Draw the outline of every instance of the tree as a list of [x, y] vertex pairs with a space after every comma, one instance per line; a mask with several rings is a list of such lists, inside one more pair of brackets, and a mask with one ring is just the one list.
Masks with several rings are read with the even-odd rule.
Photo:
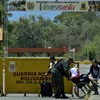
[[3, 7], [4, 3], [4, 0], [0, 0], [0, 26], [3, 26], [3, 19], [4, 9], [4, 5]]
[[83, 59], [88, 59], [86, 58], [88, 54], [89, 57], [89, 60], [91, 60], [95, 58], [96, 58], [96, 53], [98, 49], [98, 47], [95, 42], [88, 42], [88, 43], [83, 45], [80, 53], [82, 59], [82, 57], [86, 57]]
[[[62, 14], [57, 16], [56, 16], [54, 21], [49, 20], [51, 19], [46, 19], [41, 16], [38, 16], [37, 20], [36, 18], [35, 20], [35, 16], [30, 16], [29, 18], [21, 17], [18, 22], [9, 22], [9, 26], [8, 24], [9, 30], [9, 47], [16, 47], [33, 48], [41, 48], [48, 47], [57, 48], [66, 47], [72, 49], [74, 48], [80, 50], [80, 52], [84, 52], [82, 54], [84, 55], [83, 59], [87, 57], [86, 56], [87, 51], [86, 49], [83, 50], [82, 48], [86, 45], [85, 49], [87, 47], [90, 46], [88, 45], [94, 46], [89, 43], [94, 43], [94, 39], [99, 45], [99, 43], [100, 42], [96, 41], [95, 36], [99, 37], [98, 36], [100, 33], [100, 27], [99, 22], [100, 24], [100, 19], [93, 13], [74, 13], [62, 12]], [[93, 52], [97, 50], [92, 51], [90, 50], [92, 49], [87, 49], [91, 51], [88, 52], [92, 52], [93, 53], [89, 55], [93, 55], [95, 56]], [[92, 59], [92, 56], [91, 57]]]

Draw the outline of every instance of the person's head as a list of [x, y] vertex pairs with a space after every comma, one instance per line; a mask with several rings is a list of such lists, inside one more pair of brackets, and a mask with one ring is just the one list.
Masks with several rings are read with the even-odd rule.
[[68, 58], [68, 63], [71, 68], [72, 66], [73, 68], [74, 64], [73, 58]]
[[50, 59], [50, 60], [53, 64], [56, 60], [54, 56], [51, 56]]
[[91, 62], [94, 67], [97, 65], [97, 60], [93, 59]]

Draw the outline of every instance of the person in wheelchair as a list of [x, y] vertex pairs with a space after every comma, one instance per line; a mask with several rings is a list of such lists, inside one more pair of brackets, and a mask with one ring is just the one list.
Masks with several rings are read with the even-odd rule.
[[70, 66], [70, 78], [72, 81], [72, 82], [76, 84], [76, 85], [81, 82], [85, 82], [89, 84], [90, 80], [87, 74], [80, 74], [80, 73], [79, 69], [73, 66]]
[[[100, 77], [100, 66], [97, 61], [97, 60], [94, 59], [91, 61], [92, 65], [90, 67], [89, 72], [86, 74], [90, 75], [91, 73], [92, 77], [91, 80], [96, 81], [94, 82], [98, 82], [98, 78]], [[94, 94], [98, 95], [99, 94], [97, 85], [95, 85], [95, 93]]]
[[[74, 87], [74, 92], [76, 94], [76, 96], [78, 96], [79, 98], [83, 98], [88, 93], [90, 92], [90, 87], [89, 87], [90, 79], [89, 79], [89, 76], [87, 74], [80, 74], [80, 72], [78, 68], [74, 67], [74, 65], [73, 66], [70, 66], [70, 78], [75, 85], [75, 87]], [[81, 95], [81, 93], [84, 93]], [[85, 88], [84, 87], [85, 87]], [[83, 88], [84, 88], [84, 89]], [[85, 89], [85, 90], [84, 90]]]
[[70, 81], [71, 79], [73, 83], [78, 84], [80, 81], [80, 73], [78, 68], [74, 67], [74, 65], [71, 65], [70, 68]]

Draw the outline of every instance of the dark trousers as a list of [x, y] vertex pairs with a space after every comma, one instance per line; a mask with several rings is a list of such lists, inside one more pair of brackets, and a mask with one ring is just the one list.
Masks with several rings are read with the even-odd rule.
[[54, 83], [55, 89], [55, 96], [59, 98], [59, 97], [63, 96], [61, 97], [65, 96], [64, 89], [64, 78], [62, 74], [57, 70], [59, 69], [53, 68], [52, 71], [52, 79]]

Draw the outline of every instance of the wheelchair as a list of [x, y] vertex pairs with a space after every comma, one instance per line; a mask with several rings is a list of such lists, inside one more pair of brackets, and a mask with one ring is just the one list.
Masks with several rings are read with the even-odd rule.
[[80, 76], [79, 83], [73, 83], [75, 84], [74, 88], [74, 92], [76, 96], [80, 98], [84, 98], [85, 95], [90, 94], [91, 94], [92, 90], [93, 92], [96, 85], [98, 88], [98, 84], [94, 81], [94, 83], [89, 77], [87, 74], [83, 74]]

